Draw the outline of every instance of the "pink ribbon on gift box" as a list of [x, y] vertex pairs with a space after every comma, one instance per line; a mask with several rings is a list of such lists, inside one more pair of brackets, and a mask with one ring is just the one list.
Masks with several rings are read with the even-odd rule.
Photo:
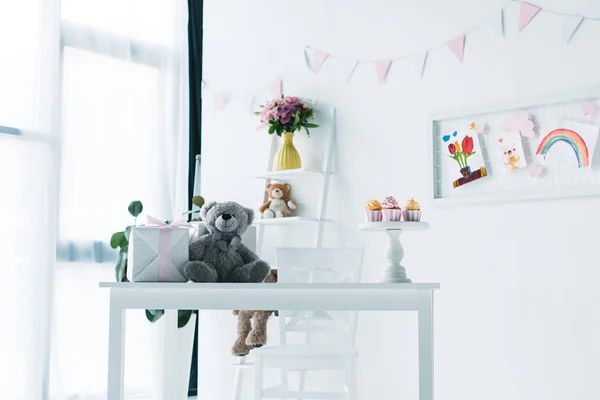
[[147, 216], [147, 226], [160, 228], [158, 243], [158, 282], [167, 282], [172, 281], [173, 268], [171, 266], [172, 232], [170, 228], [188, 227], [194, 228], [189, 224], [184, 220], [175, 221], [169, 224], [151, 216]]

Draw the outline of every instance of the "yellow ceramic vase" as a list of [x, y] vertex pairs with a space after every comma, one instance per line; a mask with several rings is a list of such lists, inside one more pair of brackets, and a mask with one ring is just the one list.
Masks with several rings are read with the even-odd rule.
[[282, 170], [295, 169], [301, 168], [301, 160], [298, 152], [294, 146], [293, 142], [294, 132], [284, 132], [283, 135], [283, 142], [281, 146], [275, 155], [273, 162], [273, 170], [278, 171]]

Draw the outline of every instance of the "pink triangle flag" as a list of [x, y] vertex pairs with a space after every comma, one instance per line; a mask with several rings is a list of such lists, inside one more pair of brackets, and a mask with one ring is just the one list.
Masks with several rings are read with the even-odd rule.
[[378, 60], [376, 61], [375, 62], [375, 66], [379, 84], [382, 84], [385, 80], [387, 74], [392, 61], [390, 60]]
[[313, 49], [312, 54], [311, 66], [311, 70], [315, 73], [317, 73], [320, 69], [327, 58], [329, 54], [320, 50]]
[[448, 47], [461, 63], [463, 62], [464, 50], [465, 35], [463, 34], [449, 41], [447, 44]]
[[282, 94], [282, 80], [279, 79], [275, 81], [268, 85], [268, 88], [273, 94], [276, 98], [280, 98]]
[[519, 33], [524, 29], [540, 10], [540, 8], [525, 2], [521, 2], [520, 5], [519, 23], [518, 27]]
[[223, 92], [215, 92], [213, 95], [214, 107], [214, 111], [218, 111], [222, 110], [225, 106], [228, 100], [228, 96], [227, 93]]

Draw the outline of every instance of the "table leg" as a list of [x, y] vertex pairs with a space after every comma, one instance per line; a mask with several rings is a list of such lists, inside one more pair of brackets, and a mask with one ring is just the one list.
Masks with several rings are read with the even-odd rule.
[[111, 400], [122, 400], [124, 397], [124, 357], [125, 335], [126, 320], [125, 319], [125, 311], [111, 293], [110, 304], [109, 329], [108, 379], [108, 394], [107, 398]]
[[401, 230], [387, 230], [385, 231], [388, 236], [388, 242], [385, 249], [385, 255], [388, 262], [387, 266], [384, 269], [381, 283], [410, 283], [412, 282], [407, 276], [405, 268], [400, 264], [404, 256], [404, 250], [400, 241], [399, 237], [402, 232]]
[[418, 323], [419, 349], [419, 400], [433, 400], [434, 396], [434, 374], [433, 353], [434, 349], [433, 332], [433, 295], [432, 291], [421, 291], [419, 294]]

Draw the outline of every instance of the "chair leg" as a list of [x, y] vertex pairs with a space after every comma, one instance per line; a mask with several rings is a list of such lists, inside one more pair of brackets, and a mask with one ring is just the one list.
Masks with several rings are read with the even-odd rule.
[[350, 400], [357, 400], [356, 387], [356, 370], [355, 359], [351, 359], [348, 363], [346, 381], [347, 390], [348, 394], [347, 399]]
[[263, 366], [262, 357], [258, 356], [255, 359], [255, 368], [254, 366], [255, 374], [255, 385], [254, 390], [255, 394], [254, 396], [254, 400], [262, 400], [263, 380]]
[[234, 399], [237, 400], [241, 400], [242, 396], [244, 378], [245, 372], [243, 368], [238, 367], [236, 370], [235, 383], [235, 395]]
[[[301, 370], [300, 373], [299, 386], [298, 388], [299, 392], [304, 392], [305, 388], [306, 378], [306, 370]], [[299, 396], [298, 400], [302, 400], [304, 398], [300, 397]]]

